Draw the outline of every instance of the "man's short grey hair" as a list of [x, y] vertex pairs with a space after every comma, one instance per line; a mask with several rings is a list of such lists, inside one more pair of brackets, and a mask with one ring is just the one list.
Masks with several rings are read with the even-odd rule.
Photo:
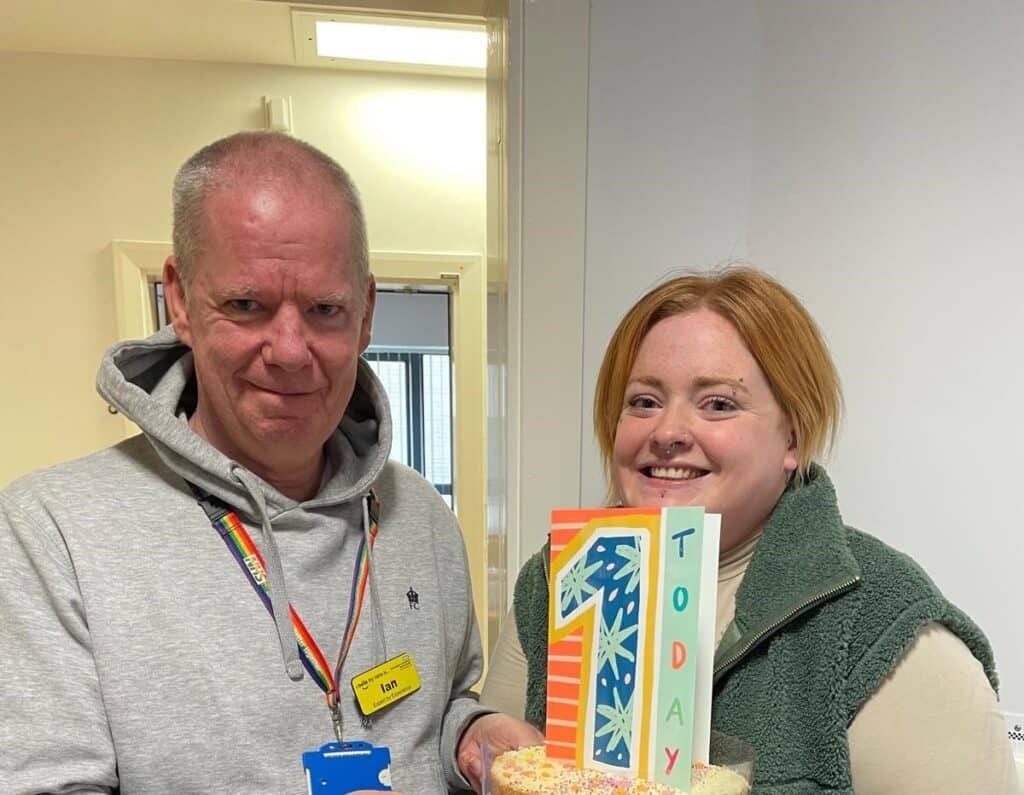
[[322, 177], [337, 193], [347, 211], [347, 218], [340, 216], [338, 224], [349, 223], [350, 259], [358, 274], [361, 290], [367, 286], [370, 274], [368, 242], [364, 212], [357, 188], [346, 171], [333, 159], [312, 145], [284, 134], [273, 132], [240, 132], [209, 144], [190, 157], [179, 170], [173, 183], [173, 248], [179, 275], [187, 292], [194, 274], [195, 263], [203, 255], [206, 232], [205, 201], [212, 191], [241, 184], [247, 177], [256, 176], [288, 180], [299, 185], [307, 185], [311, 175]]

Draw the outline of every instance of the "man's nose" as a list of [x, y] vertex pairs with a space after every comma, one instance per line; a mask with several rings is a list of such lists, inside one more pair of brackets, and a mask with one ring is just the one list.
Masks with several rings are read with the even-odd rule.
[[263, 356], [267, 363], [288, 371], [298, 371], [310, 363], [312, 356], [307, 337], [308, 330], [302, 314], [298, 309], [290, 307], [281, 307], [275, 314], [269, 327], [267, 337], [263, 349]]

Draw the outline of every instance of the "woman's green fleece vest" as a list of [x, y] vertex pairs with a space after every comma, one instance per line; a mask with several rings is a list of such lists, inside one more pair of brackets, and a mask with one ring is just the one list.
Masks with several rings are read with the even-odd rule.
[[[736, 596], [736, 613], [716, 651], [712, 729], [743, 739], [756, 749], [754, 794], [852, 793], [847, 729], [862, 704], [875, 692], [928, 622], [940, 623], [960, 637], [981, 663], [994, 689], [997, 683], [992, 652], [983, 632], [962, 612], [946, 600], [922, 569], [910, 558], [866, 534], [842, 524], [833, 486], [822, 468], [815, 466], [804, 483], [790, 485], [771, 514]], [[514, 605], [518, 634], [528, 665], [526, 719], [543, 730], [545, 713], [549, 551], [547, 545], [525, 564], [516, 583]]]

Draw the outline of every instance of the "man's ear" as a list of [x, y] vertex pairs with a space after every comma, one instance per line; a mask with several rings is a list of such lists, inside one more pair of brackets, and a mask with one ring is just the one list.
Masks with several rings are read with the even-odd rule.
[[165, 261], [162, 277], [164, 296], [168, 316], [178, 338], [186, 345], [192, 347], [192, 337], [185, 286], [181, 278], [176, 258], [172, 255]]
[[367, 291], [365, 298], [365, 308], [360, 331], [360, 339], [359, 348], [360, 354], [364, 352], [370, 343], [372, 335], [372, 325], [376, 296], [376, 286], [374, 277], [370, 275], [368, 280]]

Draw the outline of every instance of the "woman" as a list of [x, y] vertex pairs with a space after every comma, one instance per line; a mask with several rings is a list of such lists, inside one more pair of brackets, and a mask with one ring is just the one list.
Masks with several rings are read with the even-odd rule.
[[[816, 461], [839, 428], [842, 401], [838, 375], [816, 324], [797, 299], [773, 279], [751, 268], [733, 267], [716, 274], [677, 277], [648, 292], [622, 319], [606, 350], [595, 393], [594, 422], [609, 483], [610, 503], [631, 506], [699, 505], [722, 516], [712, 728], [748, 742], [756, 748], [754, 791], [777, 793], [1016, 793], [1013, 761], [996, 700], [997, 683], [991, 649], [979, 627], [945, 599], [915, 562], [869, 535], [843, 525], [831, 481]], [[483, 693], [484, 702], [543, 727], [546, 653], [548, 549], [530, 558], [517, 580], [511, 620], [502, 629]]]

